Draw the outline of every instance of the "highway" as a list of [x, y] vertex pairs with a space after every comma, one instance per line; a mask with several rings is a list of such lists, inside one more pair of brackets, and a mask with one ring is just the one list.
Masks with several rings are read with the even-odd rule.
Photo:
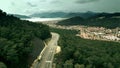
[[55, 33], [50, 33], [52, 34], [52, 38], [51, 39], [44, 49], [43, 53], [38, 56], [41, 56], [41, 59], [40, 60], [37, 58], [31, 68], [52, 68], [52, 64], [55, 52], [57, 47], [57, 43], [59, 39], [59, 34]]

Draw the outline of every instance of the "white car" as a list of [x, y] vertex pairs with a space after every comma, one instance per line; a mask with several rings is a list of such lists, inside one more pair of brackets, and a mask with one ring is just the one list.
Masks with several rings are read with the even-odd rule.
[[39, 62], [41, 60], [41, 56], [39, 56], [38, 59]]

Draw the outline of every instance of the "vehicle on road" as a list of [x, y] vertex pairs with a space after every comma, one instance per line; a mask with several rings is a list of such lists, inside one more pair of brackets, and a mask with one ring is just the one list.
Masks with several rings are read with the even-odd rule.
[[41, 56], [39, 56], [38, 59], [39, 62], [41, 60]]

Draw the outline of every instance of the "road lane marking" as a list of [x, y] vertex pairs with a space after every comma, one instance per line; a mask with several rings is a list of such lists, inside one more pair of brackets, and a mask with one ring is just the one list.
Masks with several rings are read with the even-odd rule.
[[46, 61], [47, 63], [51, 63], [53, 61]]

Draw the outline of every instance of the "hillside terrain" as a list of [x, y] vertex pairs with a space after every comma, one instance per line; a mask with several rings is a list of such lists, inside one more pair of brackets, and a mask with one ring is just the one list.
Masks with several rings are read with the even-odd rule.
[[58, 25], [68, 25], [66, 26], [73, 25], [80, 25], [89, 26], [102, 27], [113, 29], [112, 28], [120, 27], [120, 13], [106, 14], [108, 13], [103, 13], [89, 18], [87, 19], [85, 19], [81, 17], [78, 17], [80, 16], [70, 18], [62, 21], [58, 22]]
[[[41, 24], [33, 23], [28, 21], [20, 20], [19, 18], [12, 16], [14, 15], [9, 15], [4, 12], [1, 9], [0, 12], [0, 65], [3, 65], [4, 67], [13, 68], [29, 68], [28, 64], [27, 60], [28, 61], [29, 54], [32, 53], [34, 48], [32, 48], [37, 46], [34, 46], [34, 44], [33, 40], [37, 37], [39, 39], [44, 40], [51, 37], [51, 35], [49, 31], [49, 27], [45, 25]], [[41, 48], [42, 49], [43, 45]]]

